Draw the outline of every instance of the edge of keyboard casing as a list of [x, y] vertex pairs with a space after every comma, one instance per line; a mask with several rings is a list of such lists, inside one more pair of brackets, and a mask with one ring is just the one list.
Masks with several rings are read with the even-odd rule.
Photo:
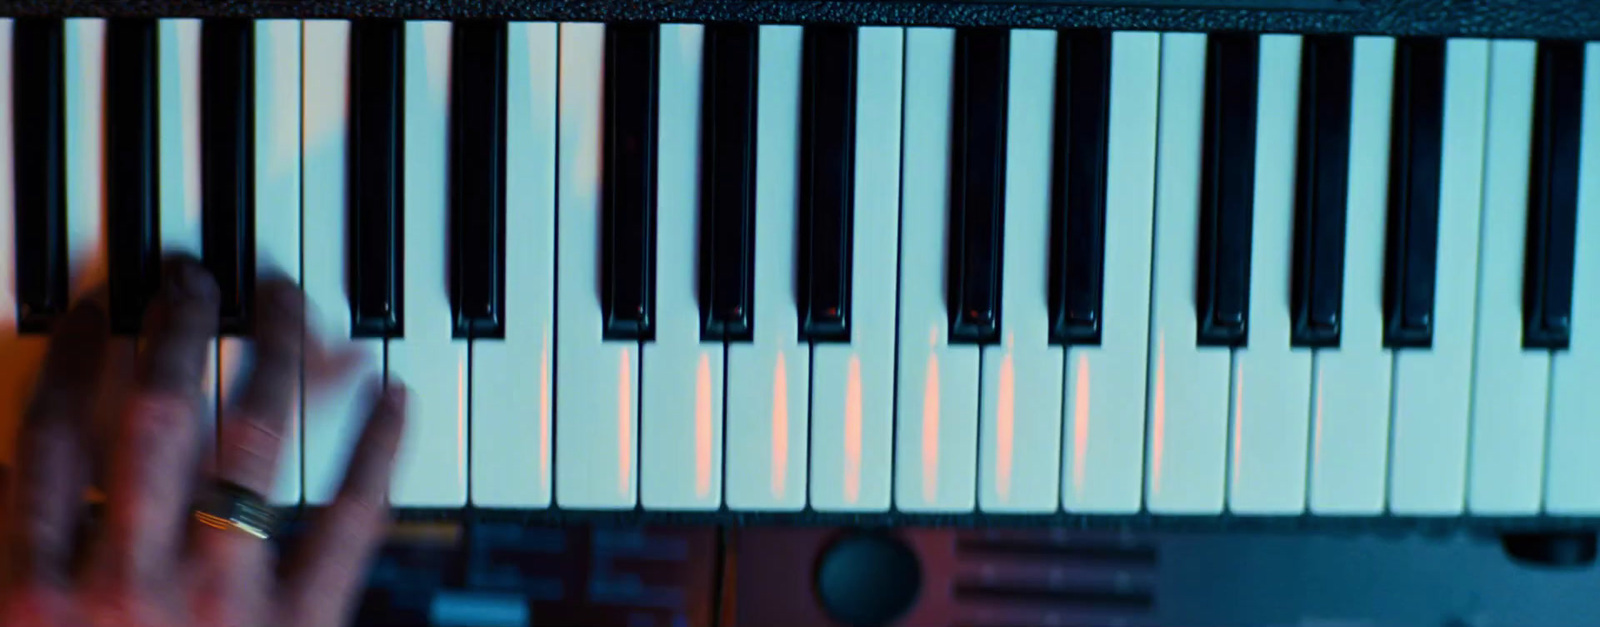
[[903, 2], [884, 0], [131, 0], [10, 0], [0, 3], [0, 16], [176, 17], [467, 19], [475, 18], [576, 21], [731, 22], [774, 24], [842, 23], [864, 25], [937, 25], [1183, 31], [1232, 31], [1558, 39], [1600, 39], [1600, 3], [1589, 0], [1524, 0], [1517, 2], [1465, 2], [1457, 0], [929, 0]]
[[[1034, 514], [1001, 514], [978, 512], [953, 514], [867, 513], [825, 513], [808, 510], [794, 512], [678, 511], [612, 510], [604, 511], [547, 509], [537, 510], [467, 509], [398, 509], [395, 514], [399, 521], [504, 522], [538, 525], [591, 524], [600, 526], [691, 525], [860, 527], [995, 528], [1035, 528], [1138, 531], [1240, 531], [1256, 533], [1301, 532], [1448, 535], [1464, 532], [1500, 533], [1592, 530], [1600, 526], [1600, 516], [1477, 516], [1466, 513], [1454, 516], [1420, 516], [1387, 514], [1375, 516], [1328, 515], [1239, 515], [1227, 513], [1212, 515], [1160, 515], [1147, 513], [1112, 515], [1072, 513]], [[314, 512], [317, 508], [283, 509], [284, 518], [297, 518]]]

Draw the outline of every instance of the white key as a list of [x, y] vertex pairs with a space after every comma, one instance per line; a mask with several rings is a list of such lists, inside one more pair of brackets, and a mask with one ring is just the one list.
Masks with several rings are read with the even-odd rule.
[[641, 352], [644, 372], [641, 394], [640, 473], [640, 500], [647, 509], [715, 509], [721, 504], [723, 387], [723, 343], [701, 341], [698, 308], [698, 242], [701, 66], [704, 32], [701, 25], [662, 25], [660, 32], [660, 67], [657, 201], [656, 320], [655, 342], [647, 342]]
[[757, 99], [755, 269], [753, 315], [759, 326], [751, 342], [728, 345], [726, 429], [726, 499], [731, 510], [799, 510], [805, 506], [807, 487], [810, 350], [799, 344], [794, 272], [797, 200], [798, 146], [802, 28], [797, 26], [762, 26], [758, 35], [759, 61]]
[[[301, 23], [293, 20], [264, 20], [256, 23], [255, 80], [255, 246], [258, 281], [270, 276], [274, 270], [291, 281], [300, 282], [301, 116]], [[285, 442], [273, 497], [275, 503], [291, 506], [301, 499], [301, 383], [296, 383], [294, 409], [283, 434]], [[229, 343], [223, 342], [225, 362]]]
[[1535, 42], [1491, 42], [1490, 55], [1490, 117], [1483, 169], [1483, 214], [1478, 251], [1477, 342], [1472, 393], [1472, 433], [1467, 482], [1467, 509], [1490, 516], [1538, 512], [1544, 486], [1544, 421], [1550, 377], [1550, 353], [1545, 350], [1522, 350], [1523, 241], [1528, 223], [1528, 157], [1533, 136], [1533, 72], [1539, 49]]
[[559, 34], [561, 67], [559, 87], [557, 263], [562, 275], [557, 284], [556, 432], [556, 502], [567, 509], [606, 509], [633, 508], [637, 497], [635, 440], [638, 422], [638, 343], [630, 341], [603, 341], [600, 304], [597, 293], [601, 188], [603, 81], [605, 27], [600, 24], [564, 23]]
[[1382, 304], [1391, 104], [1395, 43], [1390, 37], [1358, 37], [1353, 47], [1351, 122], [1347, 192], [1344, 292], [1340, 348], [1316, 350], [1313, 367], [1313, 428], [1309, 507], [1315, 514], [1379, 515], [1384, 507], [1387, 470], [1392, 353], [1382, 346], [1383, 309]]
[[1234, 350], [1233, 388], [1239, 393], [1233, 397], [1231, 467], [1228, 501], [1229, 511], [1248, 514], [1298, 514], [1304, 507], [1311, 368], [1311, 350], [1290, 348], [1292, 321], [1288, 307], [1294, 244], [1297, 118], [1301, 41], [1296, 35], [1265, 35], [1260, 38], [1253, 225], [1248, 347]]
[[396, 506], [457, 507], [466, 501], [467, 341], [453, 338], [453, 324], [447, 287], [448, 187], [449, 172], [448, 153], [451, 29], [449, 22], [408, 22], [405, 27], [404, 147], [404, 337], [388, 340], [388, 377], [402, 381], [412, 388], [409, 420], [397, 463], [390, 499]]
[[519, 243], [505, 249], [505, 338], [475, 341], [472, 348], [471, 457], [471, 500], [475, 506], [541, 508], [549, 505], [551, 493], [551, 432], [554, 300], [554, 236], [557, 24], [514, 22], [507, 25], [507, 66], [506, 171], [518, 174], [505, 177], [506, 241]]
[[1541, 503], [1550, 352], [1522, 349], [1522, 295], [1537, 48], [1535, 41], [1505, 41], [1492, 42], [1486, 143], [1476, 305], [1477, 319], [1473, 377], [1467, 506], [1473, 514], [1504, 515], [1537, 513]]
[[1463, 39], [1448, 42], [1445, 72], [1443, 132], [1434, 329], [1432, 348], [1396, 351], [1395, 365], [1389, 507], [1392, 513], [1407, 515], [1449, 515], [1462, 511], [1466, 476], [1468, 412], [1471, 401], [1471, 372], [1482, 169], [1484, 156], [1489, 42]]
[[[346, 291], [347, 235], [347, 185], [350, 22], [316, 20], [303, 23], [302, 185], [303, 285], [311, 310], [308, 317], [317, 330], [334, 343], [351, 337], [350, 295]], [[368, 402], [362, 385], [343, 385], [304, 399], [304, 497], [307, 504], [318, 505], [331, 501], [342, 479], [346, 460], [364, 422]], [[380, 339], [361, 338], [352, 342], [352, 350], [359, 350], [365, 358], [350, 380], [360, 383], [382, 372], [385, 347]]]
[[104, 139], [103, 124], [106, 20], [76, 17], [65, 21], [63, 41], [66, 109], [65, 126], [66, 139], [67, 217], [66, 233], [72, 290], [75, 297], [88, 287], [104, 281], [107, 275], [106, 246], [102, 222], [104, 211]]
[[819, 511], [885, 511], [890, 504], [893, 417], [896, 269], [898, 231], [903, 29], [891, 27], [865, 27], [858, 31], [852, 274], [852, 341], [848, 344], [818, 344], [813, 347], [811, 505]]
[[[202, 256], [201, 176], [200, 119], [200, 43], [201, 21], [197, 19], [161, 19], [157, 26], [157, 60], [158, 170], [159, 236], [164, 253], [184, 253], [197, 257]], [[219, 389], [217, 345], [208, 350], [203, 411], [206, 434], [215, 433]]]
[[1057, 508], [1059, 498], [1063, 348], [1049, 344], [1049, 314], [1047, 292], [1049, 262], [1051, 158], [1056, 32], [1041, 30], [1016, 30], [1011, 33], [1009, 72], [1001, 321], [1001, 344], [985, 346], [982, 355], [980, 473], [979, 506], [989, 512], [1050, 512]]
[[1600, 421], [1594, 420], [1594, 408], [1600, 405], [1600, 319], [1600, 253], [1600, 43], [1587, 44], [1585, 55], [1578, 203], [1572, 325], [1569, 349], [1555, 353], [1552, 362], [1548, 451], [1545, 480], [1545, 512], [1558, 515], [1592, 515], [1600, 512], [1600, 489], [1593, 479], [1600, 474], [1600, 456], [1594, 453], [1600, 445]]
[[1145, 397], [1154, 200], [1161, 34], [1120, 31], [1112, 35], [1111, 73], [1108, 132], [1104, 275], [1102, 301], [1102, 333], [1100, 346], [1075, 346], [1068, 351], [1064, 413], [1062, 503], [1067, 512], [1132, 513], [1140, 510], [1143, 479], [1146, 418], [1144, 404], [1139, 401]]
[[1153, 513], [1218, 513], [1223, 505], [1227, 451], [1230, 354], [1227, 348], [1197, 346], [1195, 303], [1196, 269], [1207, 45], [1204, 34], [1163, 34], [1162, 47], [1156, 207], [1149, 358], [1149, 398], [1150, 428], [1147, 463], [1146, 504]]
[[[75, 300], [107, 279], [108, 252], [104, 217], [106, 209], [104, 133], [106, 20], [78, 18], [65, 21], [63, 41], [66, 109], [65, 125], [66, 143], [66, 239], [70, 272], [71, 297]], [[115, 337], [108, 341], [102, 375], [114, 386], [126, 385], [127, 378], [119, 375], [131, 375], [137, 345], [132, 338]], [[96, 402], [95, 419], [112, 425], [119, 408], [108, 402]], [[208, 368], [203, 387], [210, 391], [214, 384], [214, 368]], [[101, 400], [118, 397], [122, 389], [101, 390]]]
[[902, 171], [902, 211], [899, 265], [897, 431], [895, 462], [895, 502], [901, 511], [968, 512], [973, 508], [976, 484], [979, 352], [975, 345], [953, 346], [947, 345], [948, 317], [945, 295], [947, 258], [951, 112], [955, 31], [951, 29], [915, 28], [906, 30], [906, 52]]
[[202, 254], [200, 119], [200, 19], [162, 19], [158, 24], [158, 128], [160, 239], [164, 252], [180, 252], [198, 256]]

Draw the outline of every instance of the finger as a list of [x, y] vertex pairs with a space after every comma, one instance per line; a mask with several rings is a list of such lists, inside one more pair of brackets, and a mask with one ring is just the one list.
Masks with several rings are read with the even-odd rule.
[[[258, 496], [270, 494], [299, 387], [304, 307], [299, 287], [285, 280], [277, 279], [261, 282], [257, 295], [258, 311], [254, 332], [253, 363], [237, 403], [222, 414], [214, 479], [234, 484]], [[209, 584], [233, 594], [250, 589], [261, 579], [267, 567], [267, 547], [260, 539], [236, 529], [197, 526], [192, 537], [196, 569], [204, 574]]]
[[189, 257], [173, 257], [164, 264], [162, 289], [150, 305], [143, 327], [146, 331], [139, 364], [135, 374], [136, 393], [198, 397], [207, 360], [207, 350], [215, 337], [218, 322], [219, 290], [215, 281], [198, 261]]
[[85, 430], [93, 410], [96, 386], [105, 352], [108, 324], [103, 308], [88, 299], [75, 306], [55, 328], [31, 402], [25, 411], [18, 439], [18, 475], [15, 517], [8, 539], [13, 576], [36, 583], [54, 584], [65, 580], [78, 516], [82, 508], [81, 495], [89, 475]]
[[337, 343], [324, 343], [308, 334], [304, 349], [304, 392], [307, 404], [319, 400], [325, 393], [349, 387], [352, 376], [367, 366], [369, 352], [349, 342]]
[[314, 303], [307, 301], [304, 306], [306, 325], [303, 348], [304, 401], [308, 404], [320, 401], [325, 394], [350, 388], [354, 381], [352, 377], [366, 368], [370, 352], [347, 340], [325, 337], [312, 321], [322, 319]]
[[271, 490], [289, 421], [298, 397], [302, 349], [303, 299], [297, 285], [284, 280], [274, 279], [262, 283], [257, 295], [258, 313], [255, 326], [252, 367], [236, 404], [224, 412], [225, 418], [220, 427], [217, 467], [218, 478], [234, 483], [259, 495], [268, 494]]
[[189, 503], [199, 442], [199, 409], [207, 351], [216, 333], [219, 297], [216, 283], [194, 260], [179, 258], [168, 262], [160, 295], [151, 302], [144, 325], [146, 333], [135, 371], [133, 391], [120, 414], [111, 456], [105, 539], [95, 562], [103, 573], [121, 582], [144, 580], [163, 571], [177, 555], [176, 549], [184, 528], [182, 521]]
[[352, 609], [358, 587], [363, 584], [369, 562], [387, 527], [388, 513], [387, 493], [404, 426], [407, 401], [405, 388], [392, 384], [382, 394], [369, 417], [354, 451], [341, 488], [335, 499], [322, 513], [310, 534], [297, 549], [286, 570], [279, 606], [286, 615], [280, 624], [312, 625], [342, 625]]

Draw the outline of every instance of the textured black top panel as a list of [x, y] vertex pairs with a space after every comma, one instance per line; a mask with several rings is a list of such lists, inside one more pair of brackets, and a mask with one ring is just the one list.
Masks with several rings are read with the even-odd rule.
[[1600, 39], [1600, 1], [1594, 0], [984, 0], [939, 1], [845, 0], [606, 0], [582, 1], [540, 0], [0, 0], [0, 15], [139, 16], [458, 19], [481, 18], [532, 20], [793, 23], [844, 23], [864, 25], [916, 25], [1113, 28], [1146, 30], [1261, 31], [1274, 32]]

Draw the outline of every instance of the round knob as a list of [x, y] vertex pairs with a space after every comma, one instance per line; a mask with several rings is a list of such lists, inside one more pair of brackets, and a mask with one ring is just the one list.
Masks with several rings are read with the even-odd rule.
[[888, 624], [905, 613], [915, 601], [921, 582], [920, 566], [914, 552], [901, 541], [880, 533], [857, 532], [845, 535], [824, 550], [816, 566], [815, 585], [817, 597], [828, 615], [841, 624], [856, 627], [870, 627]]

